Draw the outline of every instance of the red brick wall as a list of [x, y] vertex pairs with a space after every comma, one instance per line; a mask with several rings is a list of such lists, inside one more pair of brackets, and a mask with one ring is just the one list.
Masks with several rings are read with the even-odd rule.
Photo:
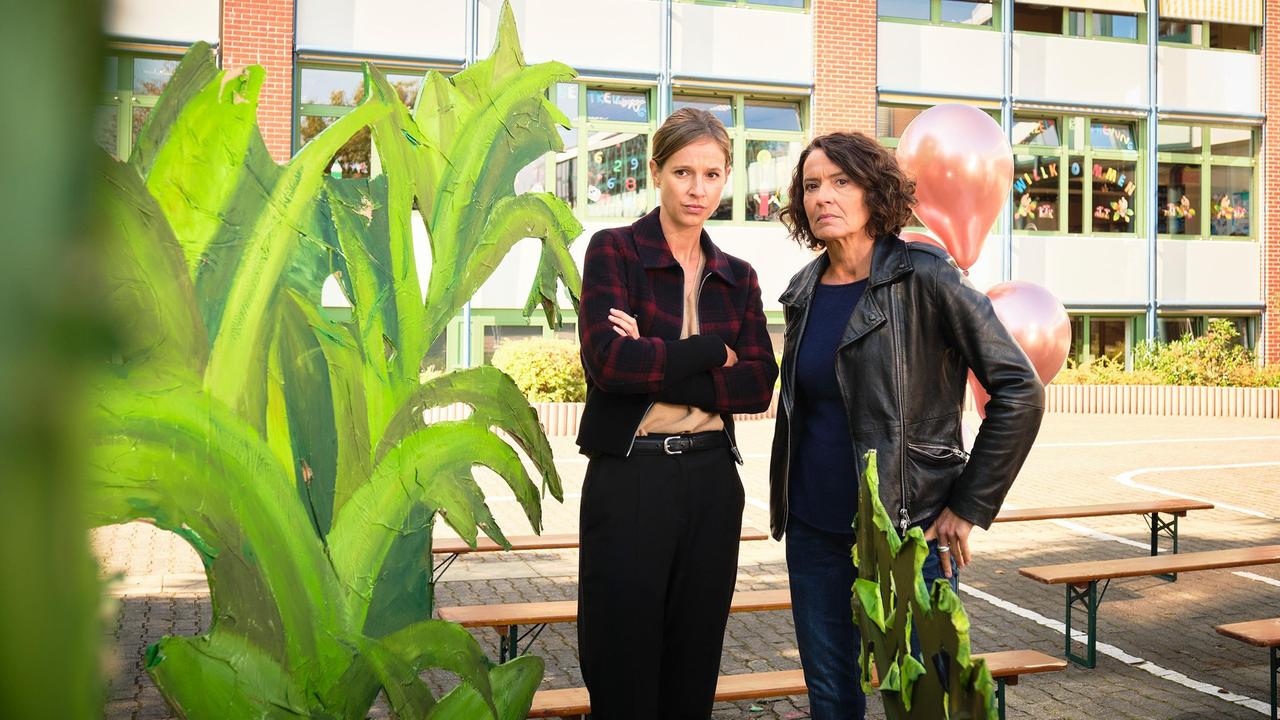
[[291, 156], [292, 129], [294, 14], [294, 0], [222, 0], [221, 52], [223, 69], [235, 74], [248, 65], [260, 65], [266, 70], [266, 80], [259, 100], [258, 123], [267, 147], [274, 159], [283, 162]]
[[1264, 125], [1263, 182], [1255, 211], [1263, 213], [1262, 236], [1262, 286], [1265, 303], [1263, 332], [1264, 362], [1269, 365], [1280, 364], [1280, 200], [1280, 134], [1280, 1], [1268, 0], [1265, 4], [1265, 15], [1263, 69], [1263, 109], [1267, 119]]
[[877, 30], [876, 0], [813, 0], [814, 30], [815, 76], [813, 134], [817, 135], [837, 130], [855, 130], [875, 137]]

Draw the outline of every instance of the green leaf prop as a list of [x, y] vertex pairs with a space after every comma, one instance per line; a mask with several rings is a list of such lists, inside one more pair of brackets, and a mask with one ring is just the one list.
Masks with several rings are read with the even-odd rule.
[[[559, 63], [525, 66], [510, 9], [504, 6], [494, 55], [449, 78], [431, 72], [412, 114], [378, 70], [366, 64], [364, 100], [281, 166], [271, 160], [256, 126], [256, 109], [265, 73], [255, 66], [234, 77], [217, 68], [209, 45], [193, 46], [150, 115], [128, 164], [101, 158], [97, 221], [110, 231], [104, 304], [124, 320], [117, 359], [98, 380], [93, 425], [91, 514], [98, 525], [145, 519], [186, 539], [205, 562], [213, 609], [212, 628], [202, 637], [167, 637], [148, 649], [146, 669], [180, 717], [363, 718], [381, 692], [399, 718], [523, 718], [540, 681], [543, 664], [531, 656], [494, 667], [468, 631], [431, 618], [431, 533], [438, 515], [472, 545], [481, 533], [506, 544], [472, 472], [481, 465], [506, 481], [535, 530], [541, 531], [542, 497], [563, 498], [552, 452], [534, 412], [510, 378], [490, 367], [457, 371], [420, 383], [420, 363], [449, 320], [522, 237], [540, 238], [544, 253], [530, 297], [557, 323], [560, 284], [576, 306], [581, 284], [567, 247], [583, 230], [566, 205], [550, 194], [513, 194], [515, 172], [561, 143], [555, 125], [568, 122], [546, 99], [546, 89], [574, 73]], [[382, 171], [370, 179], [336, 179], [325, 173], [334, 154], [356, 133], [369, 131]], [[432, 265], [424, 302], [412, 244], [415, 203], [431, 239]], [[352, 305], [349, 321], [333, 321], [320, 308], [321, 287], [335, 275]], [[429, 668], [447, 669], [461, 684], [438, 700], [418, 675]], [[424, 410], [456, 402], [472, 407], [465, 420], [426, 425]]]
[[[910, 529], [905, 538], [900, 537], [879, 498], [876, 453], [870, 450], [859, 491], [859, 507], [855, 524], [856, 540], [853, 555], [858, 574], [853, 590], [853, 613], [862, 635], [860, 658], [863, 689], [872, 693], [871, 676], [873, 661], [880, 681], [879, 691], [889, 720], [952, 718], [956, 720], [994, 720], [998, 715], [994, 682], [983, 660], [970, 657], [969, 622], [961, 601], [945, 580], [937, 580], [930, 592], [920, 574], [929, 550], [919, 527]], [[912, 654], [911, 639], [913, 626], [918, 634], [922, 661]], [[947, 657], [945, 686], [937, 665], [938, 657]]]

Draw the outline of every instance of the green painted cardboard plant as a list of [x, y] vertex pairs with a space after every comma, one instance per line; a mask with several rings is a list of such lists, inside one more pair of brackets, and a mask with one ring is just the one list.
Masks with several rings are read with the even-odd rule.
[[[865, 692], [871, 694], [871, 662], [878, 671], [879, 688], [887, 718], [933, 720], [940, 718], [994, 720], [998, 715], [995, 699], [995, 684], [983, 661], [970, 658], [969, 619], [958, 596], [945, 580], [936, 581], [931, 593], [920, 575], [929, 548], [919, 527], [910, 529], [905, 538], [900, 537], [879, 498], [876, 454], [873, 450], [866, 455], [866, 469], [860, 484], [854, 560], [858, 570], [852, 601], [855, 621], [861, 630], [861, 681]], [[945, 686], [933, 659], [943, 653], [950, 659]], [[912, 654], [911, 640], [913, 626], [918, 633], [923, 663]]]
[[[113, 230], [108, 303], [130, 323], [120, 355], [99, 388], [95, 428], [93, 511], [99, 525], [145, 519], [184, 538], [201, 555], [209, 582], [214, 617], [207, 635], [165, 638], [147, 650], [146, 668], [171, 706], [184, 718], [363, 718], [381, 691], [399, 718], [523, 718], [543, 672], [540, 658], [528, 656], [494, 667], [467, 631], [431, 618], [431, 531], [437, 514], [472, 544], [480, 531], [505, 544], [472, 473], [483, 465], [505, 479], [535, 529], [541, 529], [540, 491], [510, 441], [524, 451], [554, 498], [563, 496], [550, 449], [534, 412], [511, 379], [490, 367], [457, 371], [420, 383], [420, 365], [431, 343], [519, 239], [542, 238], [542, 261], [529, 302], [557, 322], [556, 284], [563, 281], [576, 305], [580, 281], [567, 247], [582, 230], [566, 205], [546, 193], [513, 194], [517, 170], [561, 143], [555, 127], [569, 122], [546, 98], [545, 89], [574, 75], [561, 63], [525, 66], [509, 8], [504, 7], [494, 54], [450, 78], [429, 72], [412, 114], [378, 70], [366, 64], [364, 100], [281, 166], [270, 159], [255, 123], [264, 70], [252, 66], [236, 77], [219, 70], [208, 45], [193, 46], [157, 103], [127, 164], [102, 158], [101, 222]], [[335, 153], [356, 133], [369, 130], [382, 171], [371, 179], [336, 179], [325, 174]], [[322, 283], [335, 273], [353, 307], [348, 321], [331, 321], [319, 308]], [[430, 237], [432, 264], [424, 294], [411, 247], [415, 205]], [[424, 425], [423, 410], [458, 401], [474, 408], [467, 420]], [[462, 681], [438, 700], [418, 675], [427, 668], [444, 668]]]

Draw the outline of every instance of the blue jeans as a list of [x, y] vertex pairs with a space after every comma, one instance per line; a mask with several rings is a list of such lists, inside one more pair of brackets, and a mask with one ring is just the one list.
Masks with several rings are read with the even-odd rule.
[[[809, 691], [810, 715], [813, 720], [862, 720], [865, 715], [866, 699], [860, 684], [859, 647], [860, 635], [852, 615], [852, 587], [857, 575], [851, 554], [855, 536], [851, 533], [833, 533], [814, 528], [791, 516], [786, 530], [786, 553], [791, 589], [793, 618], [805, 680]], [[935, 542], [930, 542], [928, 555], [922, 569], [922, 575], [928, 587], [943, 574]], [[953, 562], [952, 587], [958, 587], [958, 575]]]

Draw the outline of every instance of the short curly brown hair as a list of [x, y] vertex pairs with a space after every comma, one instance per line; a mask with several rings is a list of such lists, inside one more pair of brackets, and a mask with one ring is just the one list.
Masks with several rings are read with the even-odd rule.
[[811, 250], [825, 249], [825, 242], [814, 236], [804, 206], [804, 165], [811, 152], [821, 149], [864, 193], [864, 201], [870, 214], [865, 229], [872, 239], [898, 234], [909, 220], [916, 201], [914, 180], [909, 179], [901, 169], [892, 153], [874, 140], [861, 133], [837, 132], [815, 137], [801, 153], [793, 173], [788, 204], [780, 211], [780, 217], [789, 230], [790, 237]]

